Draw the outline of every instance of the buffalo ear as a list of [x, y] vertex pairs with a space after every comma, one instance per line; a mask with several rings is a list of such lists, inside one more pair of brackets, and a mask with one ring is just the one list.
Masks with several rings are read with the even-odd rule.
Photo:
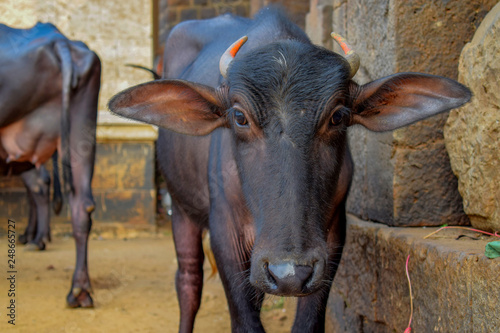
[[225, 126], [226, 122], [222, 105], [218, 100], [216, 90], [212, 87], [181, 80], [158, 80], [132, 87], [114, 96], [107, 105], [111, 111], [121, 116], [159, 126], [179, 133], [191, 135], [204, 135], [208, 134], [218, 127]]
[[470, 100], [471, 96], [469, 89], [453, 80], [438, 76], [416, 73], [401, 73], [386, 77], [356, 88], [355, 99], [353, 105], [353, 124], [360, 124], [373, 131], [388, 131], [403, 127], [436, 114], [461, 106]]

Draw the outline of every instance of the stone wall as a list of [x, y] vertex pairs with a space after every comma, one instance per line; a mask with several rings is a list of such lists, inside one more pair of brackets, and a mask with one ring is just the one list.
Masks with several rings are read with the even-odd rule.
[[263, 7], [269, 5], [275, 5], [284, 8], [292, 21], [303, 29], [305, 29], [306, 24], [305, 17], [309, 9], [309, 0], [251, 0], [251, 14], [253, 15], [259, 11]]
[[465, 238], [456, 239], [462, 232], [448, 229], [426, 239], [422, 239], [436, 228], [390, 228], [381, 224], [362, 221], [352, 216], [348, 216], [347, 238], [339, 268], [334, 281], [327, 308], [332, 333], [380, 333], [403, 332], [407, 326], [410, 315], [410, 293], [405, 272], [405, 259], [410, 255], [409, 270], [412, 286], [413, 308], [412, 332], [497, 332], [500, 325], [500, 319], [497, 308], [500, 303], [500, 280], [497, 275], [500, 268], [500, 259], [491, 260], [484, 256], [484, 248], [489, 239], [473, 240]]
[[[467, 224], [468, 220], [463, 211], [461, 198], [457, 189], [457, 181], [451, 170], [443, 139], [443, 127], [448, 114], [443, 114], [403, 129], [387, 133], [372, 133], [360, 127], [350, 129], [350, 142], [356, 167], [347, 210], [363, 218], [395, 225], [439, 225], [444, 223]], [[432, 2], [420, 0], [402, 1], [333, 0], [331, 16], [324, 19], [327, 25], [331, 21], [333, 30], [343, 33], [361, 56], [361, 69], [354, 79], [361, 84], [396, 72], [411, 71], [440, 75], [456, 79], [460, 51], [471, 38], [479, 23], [496, 1], [454, 1]]]
[[197, 19], [206, 19], [227, 13], [231, 13], [245, 17], [249, 16], [250, 10], [250, 0], [155, 0], [157, 3], [158, 12], [154, 14], [158, 22], [158, 45], [156, 53], [160, 56], [162, 48], [170, 30], [177, 24], [183, 21]]
[[450, 113], [445, 129], [445, 139], [454, 172], [457, 176], [459, 181], [459, 190], [464, 200], [464, 208], [475, 228], [492, 231], [500, 231], [500, 83], [498, 79], [500, 72], [500, 4], [497, 4], [482, 22], [471, 43], [467, 44], [463, 51], [460, 59], [459, 74], [459, 80], [470, 88], [473, 94], [471, 102], [463, 107]]

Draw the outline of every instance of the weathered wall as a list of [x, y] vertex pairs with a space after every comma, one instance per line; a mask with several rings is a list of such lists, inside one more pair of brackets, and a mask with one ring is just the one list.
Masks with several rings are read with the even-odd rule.
[[231, 13], [245, 17], [249, 16], [250, 8], [250, 0], [157, 0], [158, 13], [153, 14], [157, 17], [158, 23], [158, 48], [157, 52], [160, 53], [163, 44], [171, 29], [177, 24], [183, 21], [197, 19], [206, 19], [227, 13]]
[[309, 0], [251, 0], [251, 15], [252, 15], [259, 11], [262, 7], [273, 4], [281, 7], [285, 9], [289, 16], [292, 21], [303, 29], [305, 29], [306, 22], [305, 21], [305, 16], [309, 9]]
[[[355, 168], [354, 176], [348, 201], [348, 210], [365, 218], [391, 224], [393, 223], [393, 177], [395, 172], [392, 159], [392, 132], [384, 133], [373, 133], [360, 126], [349, 129], [350, 145], [353, 157]], [[361, 65], [355, 80], [361, 84], [395, 73], [395, 39], [394, 18], [389, 0], [377, 1], [350, 0], [341, 2], [334, 9], [333, 31], [342, 31], [359, 54], [361, 58]]]
[[472, 90], [473, 97], [470, 103], [459, 109], [451, 112], [445, 128], [445, 139], [453, 170], [458, 177], [459, 185], [459, 190], [464, 200], [464, 210], [468, 215], [473, 226], [480, 229], [494, 231], [500, 231], [500, 94], [500, 83], [498, 79], [500, 75], [500, 4], [497, 4], [481, 24], [471, 43], [467, 44], [463, 51], [460, 59], [459, 74], [459, 80]]

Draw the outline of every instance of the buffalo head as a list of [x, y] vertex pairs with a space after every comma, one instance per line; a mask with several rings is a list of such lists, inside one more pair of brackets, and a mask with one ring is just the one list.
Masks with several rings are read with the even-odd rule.
[[288, 39], [245, 50], [244, 39], [234, 43], [222, 57], [220, 69], [224, 77], [218, 88], [182, 80], [161, 80], [147, 83], [128, 89], [114, 97], [109, 104], [111, 111], [123, 116], [153, 124], [185, 135], [206, 135], [221, 127], [231, 132], [238, 174], [245, 203], [254, 220], [255, 239], [251, 259], [250, 282], [262, 291], [282, 295], [303, 296], [317, 291], [325, 282], [332, 279], [338, 262], [344, 241], [345, 201], [350, 182], [352, 169], [347, 144], [347, 127], [359, 124], [373, 131], [390, 131], [459, 106], [470, 99], [470, 91], [455, 81], [432, 75], [413, 73], [400, 73], [360, 86], [351, 79], [359, 65], [359, 60], [344, 40], [340, 40], [347, 57], [308, 43]]

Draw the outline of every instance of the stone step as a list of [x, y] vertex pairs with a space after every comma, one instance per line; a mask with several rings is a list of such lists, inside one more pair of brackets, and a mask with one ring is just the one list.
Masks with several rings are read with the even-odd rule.
[[364, 221], [349, 214], [347, 238], [342, 260], [335, 278], [328, 305], [327, 316], [331, 332], [403, 332], [407, 326], [410, 315], [410, 300], [408, 283], [405, 271], [406, 258], [410, 254], [409, 269], [412, 285], [414, 313], [413, 311], [412, 332], [500, 332], [500, 258], [488, 259], [484, 254], [485, 245], [490, 241], [497, 240], [487, 236], [476, 240], [464, 237], [457, 240], [457, 236], [464, 234], [478, 237], [477, 233], [454, 229], [445, 229], [427, 239], [423, 238], [438, 228], [397, 228]]

